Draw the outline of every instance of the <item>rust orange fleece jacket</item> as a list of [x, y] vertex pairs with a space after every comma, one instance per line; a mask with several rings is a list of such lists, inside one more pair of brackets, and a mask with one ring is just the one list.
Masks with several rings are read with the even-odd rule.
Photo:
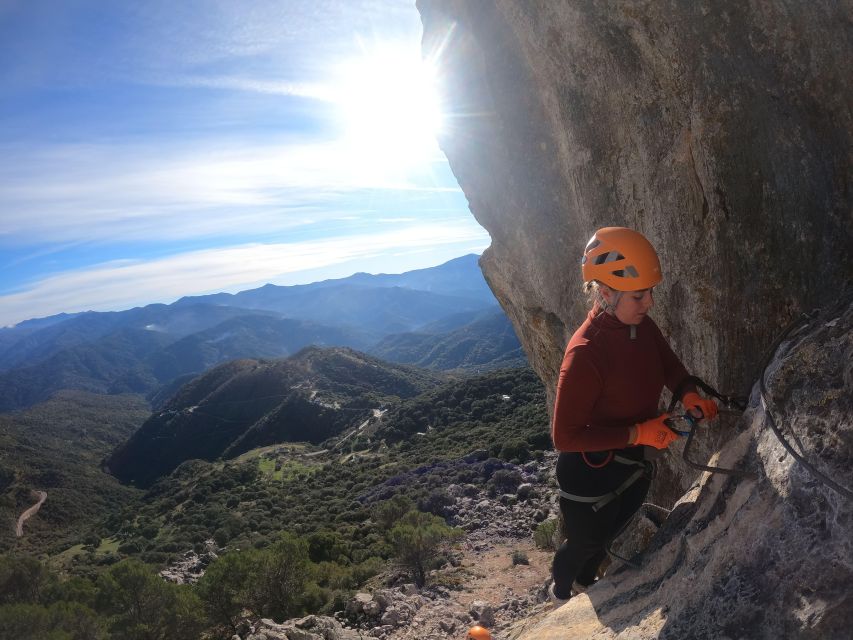
[[552, 428], [552, 438], [556, 449], [563, 452], [600, 451], [628, 447], [629, 427], [658, 415], [658, 404], [663, 385], [674, 391], [688, 373], [650, 317], [646, 316], [636, 328], [635, 339], [631, 338], [630, 327], [611, 315], [602, 312], [596, 305], [568, 343], [562, 363], [557, 389]]

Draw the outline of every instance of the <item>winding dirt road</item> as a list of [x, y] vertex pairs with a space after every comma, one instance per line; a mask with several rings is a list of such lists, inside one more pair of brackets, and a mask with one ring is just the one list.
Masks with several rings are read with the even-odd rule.
[[43, 491], [33, 492], [38, 495], [38, 502], [29, 508], [21, 514], [17, 521], [16, 532], [17, 537], [23, 537], [23, 526], [25, 521], [32, 516], [37, 513], [41, 506], [47, 498], [47, 493]]

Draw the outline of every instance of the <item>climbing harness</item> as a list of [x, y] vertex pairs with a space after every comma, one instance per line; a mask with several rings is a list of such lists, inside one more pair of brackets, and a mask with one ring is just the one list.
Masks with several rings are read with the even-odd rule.
[[[596, 496], [584, 496], [568, 493], [561, 488], [557, 489], [560, 497], [577, 502], [592, 504], [592, 509], [596, 512], [614, 500], [642, 477], [653, 479], [656, 472], [655, 464], [648, 460], [634, 460], [609, 451], [602, 462], [591, 461], [586, 452], [581, 453], [584, 462], [591, 468], [600, 469], [613, 462], [625, 465], [639, 467], [621, 484], [614, 490], [605, 494]], [[683, 453], [684, 460], [691, 466], [700, 470], [744, 477], [755, 477], [748, 472], [700, 464], [690, 459], [689, 455], [694, 435], [700, 419], [694, 418], [689, 412], [683, 415], [670, 418], [664, 422], [674, 431], [687, 438]], [[672, 413], [687, 384], [692, 384], [702, 389], [707, 394], [716, 398], [726, 406], [745, 411], [745, 402], [738, 398], [721, 394], [712, 387], [696, 376], [688, 376], [678, 385], [667, 413]]]
[[[673, 416], [664, 421], [667, 426], [679, 435], [688, 437], [682, 455], [687, 464], [699, 470], [747, 478], [755, 478], [754, 474], [734, 469], [704, 465], [691, 460], [690, 452], [694, 436], [698, 430], [699, 422], [702, 418], [696, 418], [688, 412], [681, 415]], [[746, 398], [735, 397], [722, 394], [699, 378], [695, 376], [689, 376], [681, 382], [673, 393], [667, 412], [671, 414], [674, 410], [677, 402], [682, 396], [686, 386], [692, 384], [701, 389], [708, 395], [717, 398], [724, 406], [741, 411], [746, 409]], [[612, 545], [630, 523], [630, 519], [623, 526], [610, 540], [605, 549], [610, 557], [636, 569], [641, 569], [640, 565], [614, 551]], [[652, 507], [668, 514], [672, 511], [668, 509], [648, 502], [642, 504], [641, 507]]]
[[[656, 470], [654, 464], [647, 460], [637, 460], [614, 454], [607, 457], [607, 462], [614, 462], [625, 465], [638, 467], [625, 481], [612, 491], [598, 496], [582, 496], [566, 492], [559, 487], [558, 492], [561, 497], [572, 501], [592, 504], [592, 510], [597, 512], [620, 495], [642, 477], [653, 479]], [[599, 464], [596, 469], [605, 465]]]

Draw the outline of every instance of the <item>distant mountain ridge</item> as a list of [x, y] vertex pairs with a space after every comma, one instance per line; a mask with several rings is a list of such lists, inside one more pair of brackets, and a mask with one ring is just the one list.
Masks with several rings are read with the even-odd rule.
[[[128, 392], [156, 396], [158, 404], [166, 399], [160, 391], [222, 362], [238, 358], [274, 358], [290, 356], [307, 345], [346, 346], [377, 355], [385, 359], [437, 369], [488, 367], [488, 359], [504, 364], [518, 346], [506, 337], [507, 322], [486, 324], [479, 320], [488, 315], [503, 315], [480, 273], [476, 256], [470, 254], [433, 268], [392, 275], [356, 274], [348, 278], [290, 287], [266, 286], [239, 293], [184, 298], [170, 305], [154, 304], [119, 312], [64, 314], [25, 322], [13, 328], [0, 329], [0, 411], [22, 408], [45, 400], [61, 388], [111, 394]], [[475, 320], [479, 326], [454, 334]]]
[[[524, 366], [527, 362], [525, 354], [509, 320], [503, 312], [482, 312], [472, 317], [464, 326], [443, 333], [415, 332], [391, 335], [385, 338], [369, 349], [369, 353], [384, 360], [437, 370], [469, 369], [484, 370], [507, 367]], [[441, 323], [434, 323], [431, 328], [441, 327]]]
[[304, 285], [282, 286], [267, 284], [262, 287], [233, 294], [221, 293], [204, 296], [185, 297], [177, 301], [176, 305], [204, 303], [255, 309], [279, 310], [279, 305], [291, 298], [299, 298], [307, 292], [326, 288], [355, 287], [409, 289], [441, 294], [445, 296], [468, 299], [492, 305], [496, 304], [492, 293], [481, 274], [478, 263], [478, 255], [468, 254], [435, 267], [414, 270], [399, 274], [371, 274], [360, 272], [345, 278], [326, 280]]
[[120, 328], [93, 341], [57, 351], [47, 359], [30, 366], [15, 368], [0, 374], [0, 411], [29, 406], [45, 400], [58, 390], [73, 389], [105, 394], [134, 393], [146, 395], [182, 376], [199, 373], [225, 360], [249, 356], [274, 358], [288, 356], [309, 344], [362, 346], [370, 343], [373, 339], [358, 332], [266, 315], [250, 315], [235, 317], [203, 331], [175, 340], [174, 336], [158, 331], [133, 328]]

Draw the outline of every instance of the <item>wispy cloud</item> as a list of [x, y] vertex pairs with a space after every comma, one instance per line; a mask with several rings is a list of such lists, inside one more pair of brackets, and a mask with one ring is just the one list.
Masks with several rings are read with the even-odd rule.
[[[116, 310], [154, 302], [169, 302], [181, 296], [219, 291], [234, 291], [260, 285], [266, 282], [289, 283], [304, 281], [304, 275], [326, 273], [325, 277], [349, 275], [339, 269], [350, 263], [365, 264], [382, 256], [385, 261], [383, 271], [394, 272], [430, 265], [463, 253], [481, 251], [489, 243], [485, 232], [471, 221], [441, 225], [415, 225], [356, 236], [335, 237], [313, 242], [265, 244], [253, 244], [190, 252], [150, 261], [114, 261], [91, 268], [63, 273], [38, 281], [26, 290], [0, 297], [0, 326], [8, 326], [26, 319], [59, 313], [89, 310]], [[415, 262], [405, 260], [405, 256], [418, 256]]]
[[383, 47], [386, 63], [419, 59], [420, 19], [411, 0], [257, 0], [248, 4], [237, 0], [152, 0], [141, 3], [65, 2], [0, 2], [0, 79], [0, 282], [0, 324], [62, 311], [120, 308], [195, 292], [249, 286], [278, 278], [315, 279], [334, 267], [350, 271], [424, 266], [486, 246], [487, 236], [468, 215], [466, 201], [436, 144], [416, 146], [414, 134], [428, 132], [416, 110], [396, 101], [415, 92], [402, 80], [414, 76], [406, 66], [392, 76], [356, 63]]
[[106, 239], [157, 238], [167, 231], [173, 237], [200, 236], [233, 232], [234, 224], [254, 224], [257, 232], [285, 229], [320, 215], [338, 214], [355, 192], [388, 191], [459, 191], [449, 180], [437, 181], [420, 169], [420, 176], [395, 168], [389, 159], [380, 166], [358, 150], [338, 141], [200, 148], [154, 148], [145, 146], [71, 145], [28, 151], [19, 148], [0, 150], [5, 157], [17, 159], [0, 169], [0, 237], [57, 242]]
[[335, 101], [336, 95], [334, 88], [326, 84], [303, 82], [297, 82], [279, 79], [244, 76], [220, 75], [184, 75], [178, 76], [165, 77], [161, 80], [161, 84], [187, 87], [198, 87], [233, 90], [267, 94], [305, 98], [330, 102]]

